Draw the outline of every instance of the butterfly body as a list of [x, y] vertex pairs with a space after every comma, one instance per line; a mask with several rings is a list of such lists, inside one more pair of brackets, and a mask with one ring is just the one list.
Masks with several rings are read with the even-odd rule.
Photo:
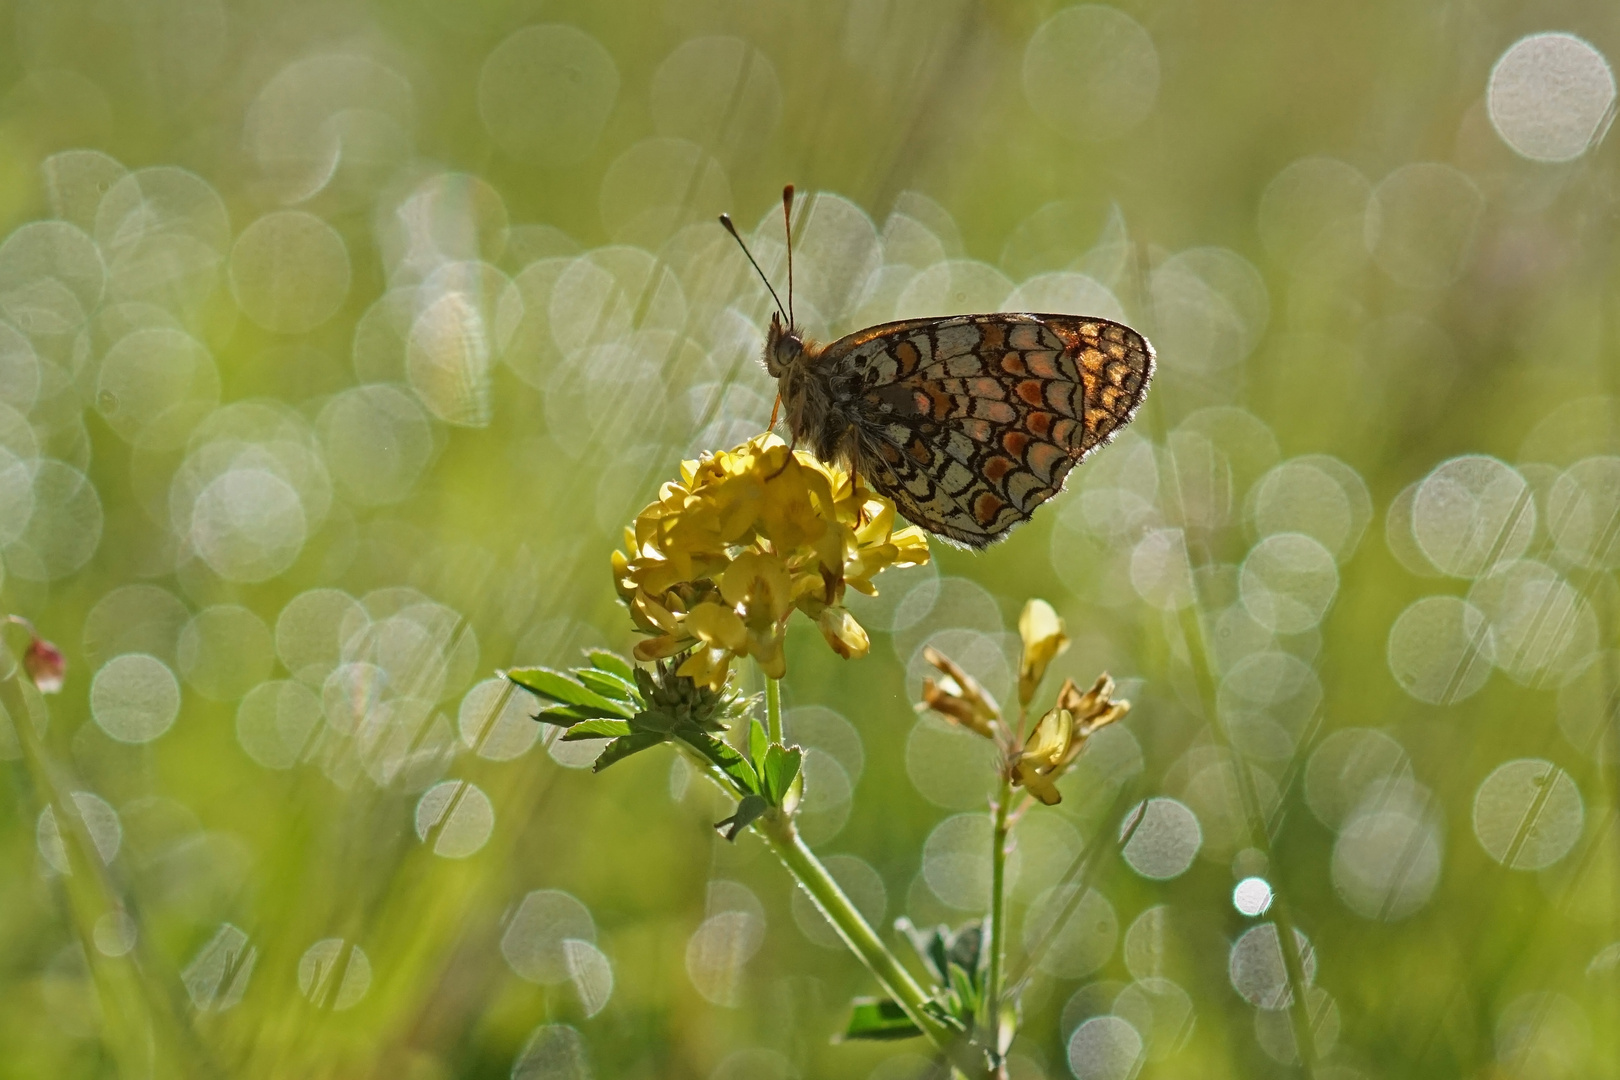
[[1036, 507], [1060, 491], [1071, 468], [1131, 419], [1146, 392], [1153, 368], [1152, 346], [1131, 328], [1107, 320], [1059, 314], [996, 313], [901, 321], [874, 326], [822, 347], [805, 339], [799, 329], [773, 316], [765, 351], [765, 367], [777, 381], [790, 435], [819, 458], [849, 467], [892, 501], [906, 518], [934, 533], [975, 549], [994, 543], [1031, 516]]

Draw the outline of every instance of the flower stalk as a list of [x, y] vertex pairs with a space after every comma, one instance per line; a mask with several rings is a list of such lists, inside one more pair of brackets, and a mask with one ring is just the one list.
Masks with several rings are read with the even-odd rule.
[[59, 879], [71, 924], [78, 937], [105, 1017], [104, 1038], [108, 1054], [125, 1074], [151, 1076], [196, 1075], [201, 1061], [168, 996], [145, 975], [134, 953], [109, 957], [95, 945], [96, 921], [123, 906], [75, 803], [50, 758], [41, 737], [47, 707], [42, 695], [59, 691], [65, 666], [58, 651], [35, 632], [32, 624], [18, 616], [6, 616], [3, 621], [26, 627], [32, 639], [20, 665], [2, 641], [0, 652], [0, 724], [9, 716], [18, 740], [27, 783], [33, 788], [35, 810], [53, 814], [69, 871]]
[[994, 1078], [995, 1072], [981, 1049], [975, 1048], [965, 1035], [940, 1020], [932, 1010], [929, 995], [878, 936], [801, 837], [788, 816], [774, 811], [755, 821], [754, 828], [816, 904], [848, 947], [878, 981], [884, 992], [904, 1010], [908, 1018], [961, 1073], [972, 1078]]
[[780, 744], [784, 742], [781, 702], [780, 680], [766, 676], [766, 687], [767, 730], [771, 743]]
[[1001, 1011], [1006, 931], [1006, 864], [1011, 842], [1009, 807], [1013, 796], [1010, 778], [1004, 769], [996, 800], [992, 808], [992, 823], [991, 904], [989, 918], [989, 951], [985, 990], [985, 1004], [982, 1030], [988, 1045], [992, 1047], [999, 1063], [1007, 1048], [1003, 1045]]

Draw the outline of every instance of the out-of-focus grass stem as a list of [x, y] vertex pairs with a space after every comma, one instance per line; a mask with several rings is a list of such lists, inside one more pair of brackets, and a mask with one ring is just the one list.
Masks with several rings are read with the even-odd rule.
[[22, 667], [8, 651], [4, 658], [10, 674], [0, 680], [0, 713], [10, 715], [19, 744], [27, 783], [33, 793], [37, 813], [51, 810], [69, 870], [59, 878], [70, 920], [99, 996], [103, 1041], [121, 1076], [141, 1079], [208, 1075], [172, 1010], [169, 994], [134, 962], [135, 951], [109, 957], [95, 944], [95, 925], [102, 916], [122, 909], [94, 842], [73, 799], [57, 781], [33, 719], [47, 709], [42, 696], [26, 679]]
[[[1212, 673], [1206, 646], [1201, 604], [1197, 598], [1195, 585], [1194, 601], [1180, 610], [1178, 626], [1188, 653], [1189, 661], [1216, 745], [1224, 751], [1230, 761], [1246, 821], [1249, 844], [1264, 853], [1271, 866], [1271, 843], [1266, 819], [1246, 761], [1232, 744], [1216, 710]], [[1307, 981], [1293, 919], [1286, 897], [1286, 889], [1273, 879], [1271, 883], [1273, 896], [1270, 912], [1276, 930], [1290, 995], [1289, 1014], [1302, 1068], [1307, 1078], [1314, 1077], [1316, 1059], [1313, 1030], [1306, 997]]]

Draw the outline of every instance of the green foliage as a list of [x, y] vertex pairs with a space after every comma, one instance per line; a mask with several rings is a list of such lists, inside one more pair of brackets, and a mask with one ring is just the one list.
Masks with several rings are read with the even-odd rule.
[[988, 955], [984, 949], [986, 930], [984, 921], [976, 920], [962, 925], [954, 930], [944, 925], [921, 930], [904, 917], [896, 921], [896, 927], [907, 940], [934, 980], [933, 1003], [938, 1007], [940, 1016], [962, 1031], [973, 1031], [977, 1017], [982, 1010]]
[[565, 728], [563, 742], [610, 738], [592, 769], [598, 772], [632, 755], [675, 738], [690, 746], [727, 775], [746, 793], [760, 790], [760, 781], [753, 765], [725, 743], [709, 734], [726, 730], [730, 722], [746, 714], [752, 704], [729, 686], [716, 692], [676, 673], [681, 657], [659, 663], [653, 671], [636, 667], [610, 652], [599, 650], [588, 653], [590, 666], [562, 672], [544, 668], [515, 669], [505, 673], [507, 680], [554, 704], [536, 713], [535, 720]]
[[884, 1041], [913, 1038], [922, 1034], [900, 1006], [890, 999], [872, 997], [861, 997], [853, 1000], [851, 1017], [842, 1035], [843, 1039]]

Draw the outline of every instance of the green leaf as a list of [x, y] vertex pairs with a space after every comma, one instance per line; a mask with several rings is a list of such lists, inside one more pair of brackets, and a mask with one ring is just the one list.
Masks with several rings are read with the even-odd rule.
[[595, 668], [616, 676], [624, 682], [633, 685], [635, 681], [635, 669], [631, 663], [614, 653], [604, 650], [592, 650], [587, 653], [590, 664]]
[[506, 676], [509, 680], [539, 696], [566, 706], [592, 711], [589, 715], [612, 716], [629, 719], [635, 712], [624, 703], [608, 698], [586, 687], [563, 673], [544, 668], [530, 668], [507, 671]]
[[563, 741], [577, 741], [595, 738], [613, 738], [629, 736], [634, 733], [628, 721], [613, 719], [593, 719], [579, 722], [568, 729], [562, 737]]
[[764, 792], [774, 805], [782, 805], [790, 787], [800, 770], [803, 754], [802, 749], [796, 746], [789, 748], [778, 744], [769, 746], [765, 753], [762, 774]]
[[732, 816], [715, 823], [715, 828], [721, 830], [728, 841], [734, 841], [740, 832], [770, 808], [770, 804], [761, 795], [751, 794], [744, 797], [739, 803], [736, 811]]
[[985, 958], [982, 951], [986, 935], [984, 921], [976, 920], [960, 926], [948, 939], [948, 959], [970, 974], [977, 986], [982, 981]]
[[631, 735], [615, 739], [606, 746], [593, 765], [593, 772], [600, 772], [616, 762], [626, 757], [664, 742], [664, 737], [656, 733], [638, 732]]
[[631, 705], [636, 705], [631, 684], [612, 674], [603, 672], [590, 668], [580, 668], [573, 672], [576, 678], [587, 688], [611, 700], [624, 702]]
[[899, 1004], [890, 999], [870, 997], [863, 997], [852, 1000], [853, 1012], [841, 1038], [851, 1040], [897, 1040], [921, 1035], [922, 1031], [913, 1023]]
[[760, 784], [758, 775], [751, 764], [729, 745], [695, 729], [684, 729], [677, 732], [676, 736], [695, 748], [724, 772], [736, 783], [743, 794], [760, 794]]
[[610, 710], [584, 705], [557, 705], [542, 710], [536, 717], [544, 722], [565, 726], [570, 726], [583, 720], [600, 719], [631, 719], [634, 715], [614, 710]]
[[979, 990], [970, 974], [953, 962], [949, 966], [949, 985], [960, 1003], [961, 1016], [965, 1020], [970, 1020], [979, 1013]]
[[768, 739], [763, 726], [756, 717], [749, 723], [749, 759], [757, 770], [762, 770], [768, 745]]
[[918, 956], [929, 969], [936, 982], [943, 983], [947, 980], [948, 948], [949, 929], [943, 925], [925, 929], [918, 928], [903, 916], [896, 920], [895, 927], [906, 936]]
[[571, 709], [561, 706], [543, 709], [531, 718], [535, 721], [554, 725], [559, 727], [568, 728], [580, 722], [582, 718], [576, 715]]

